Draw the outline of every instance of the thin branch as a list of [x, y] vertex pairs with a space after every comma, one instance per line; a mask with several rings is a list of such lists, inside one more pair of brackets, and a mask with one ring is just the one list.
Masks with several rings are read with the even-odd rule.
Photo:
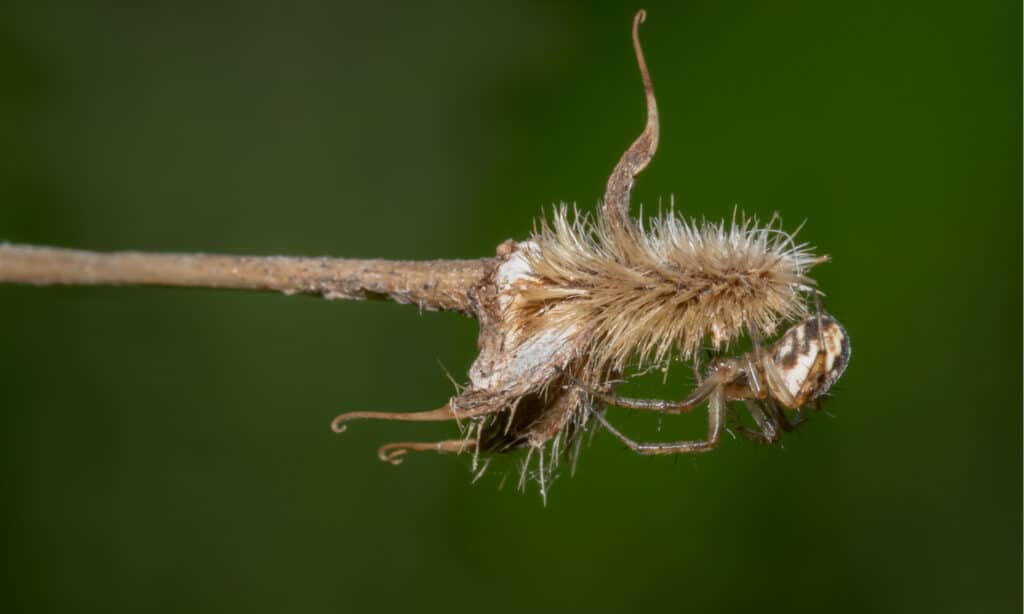
[[0, 283], [19, 283], [37, 285], [146, 285], [277, 291], [286, 294], [313, 294], [329, 299], [388, 299], [401, 303], [412, 303], [429, 310], [454, 310], [474, 315], [468, 292], [484, 279], [489, 259], [462, 260], [403, 261], [321, 258], [232, 256], [204, 254], [160, 254], [136, 252], [115, 252], [103, 253], [59, 248], [0, 243]]

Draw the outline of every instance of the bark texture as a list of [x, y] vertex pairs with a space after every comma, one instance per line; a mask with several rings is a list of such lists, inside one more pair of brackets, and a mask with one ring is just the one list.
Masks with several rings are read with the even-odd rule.
[[105, 253], [50, 247], [0, 243], [0, 282], [39, 285], [147, 285], [276, 291], [286, 294], [318, 295], [328, 299], [388, 299], [400, 303], [415, 304], [426, 310], [453, 310], [473, 315], [473, 310], [468, 290], [482, 283], [489, 259], [416, 261], [364, 260], [327, 258], [230, 256], [206, 254], [158, 254], [126, 251]]

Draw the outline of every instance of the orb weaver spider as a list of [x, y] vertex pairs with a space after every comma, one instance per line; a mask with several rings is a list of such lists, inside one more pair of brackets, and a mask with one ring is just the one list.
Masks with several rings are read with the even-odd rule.
[[840, 323], [831, 316], [823, 314], [819, 312], [789, 328], [768, 351], [761, 350], [755, 337], [754, 350], [734, 358], [718, 358], [710, 363], [707, 377], [701, 379], [697, 367], [698, 387], [683, 401], [629, 398], [593, 389], [576, 382], [575, 386], [608, 405], [632, 409], [657, 411], [668, 414], [686, 413], [708, 400], [708, 432], [705, 440], [649, 443], [641, 443], [631, 439], [610, 423], [601, 411], [588, 403], [588, 411], [605, 428], [629, 448], [643, 456], [710, 451], [716, 446], [727, 421], [730, 402], [743, 400], [760, 431], [741, 426], [736, 429], [746, 437], [768, 443], [778, 442], [783, 431], [793, 430], [802, 420], [791, 422], [783, 409], [797, 410], [812, 402], [820, 409], [821, 398], [842, 375], [849, 361], [851, 351], [849, 337]]

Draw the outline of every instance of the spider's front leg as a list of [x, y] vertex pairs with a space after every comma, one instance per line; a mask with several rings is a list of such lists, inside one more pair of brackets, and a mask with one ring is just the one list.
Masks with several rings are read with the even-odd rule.
[[766, 444], [771, 444], [776, 442], [781, 438], [780, 425], [783, 430], [789, 430], [780, 424], [775, 414], [759, 400], [752, 400], [748, 399], [743, 402], [757, 425], [759, 430], [752, 429], [741, 425], [734, 427], [738, 433], [749, 439]]
[[588, 405], [588, 410], [596, 420], [624, 444], [636, 453], [643, 455], [659, 455], [685, 453], [705, 452], [713, 449], [718, 442], [726, 420], [726, 405], [721, 387], [717, 386], [709, 393], [708, 432], [706, 440], [697, 440], [670, 442], [648, 443], [641, 443], [631, 439], [609, 423], [602, 413]]
[[698, 387], [684, 400], [678, 401], [624, 397], [597, 389], [568, 375], [567, 376], [572, 385], [610, 406], [620, 407], [628, 409], [656, 411], [672, 414], [678, 414], [690, 411], [697, 407], [725, 382], [731, 380], [734, 376], [733, 370], [724, 366], [702, 381]]

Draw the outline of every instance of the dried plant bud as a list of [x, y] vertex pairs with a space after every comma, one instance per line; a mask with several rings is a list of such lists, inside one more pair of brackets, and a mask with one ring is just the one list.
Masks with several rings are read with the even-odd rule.
[[812, 290], [815, 282], [806, 275], [811, 267], [828, 259], [814, 255], [806, 244], [797, 244], [792, 235], [775, 226], [776, 217], [763, 227], [754, 219], [716, 223], [688, 221], [671, 213], [650, 220], [646, 228], [627, 235], [610, 232], [603, 220], [594, 221], [578, 213], [570, 220], [567, 207], [556, 208], [551, 223], [544, 222], [525, 254], [534, 283], [523, 284], [519, 300], [513, 301], [524, 328], [530, 331], [576, 331], [576, 337], [587, 337], [581, 351], [589, 355], [595, 369], [619, 373], [632, 361], [663, 363], [675, 347], [686, 361], [708, 340], [716, 351], [756, 328], [764, 337], [774, 334], [779, 323], [802, 317], [807, 313], [803, 294]]

